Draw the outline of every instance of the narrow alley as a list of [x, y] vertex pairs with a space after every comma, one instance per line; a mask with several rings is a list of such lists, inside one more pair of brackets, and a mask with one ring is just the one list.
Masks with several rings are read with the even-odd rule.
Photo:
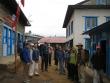
[[0, 83], [110, 83], [110, 0], [0, 0]]

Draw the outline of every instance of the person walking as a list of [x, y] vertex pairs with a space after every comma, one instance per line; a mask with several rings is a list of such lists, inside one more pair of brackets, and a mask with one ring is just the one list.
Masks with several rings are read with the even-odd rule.
[[43, 47], [42, 51], [43, 49], [42, 59], [41, 67], [42, 71], [44, 71], [44, 67], [45, 67], [45, 71], [48, 71], [48, 53], [49, 55], [48, 50], [48, 44], [45, 42], [43, 46]]
[[70, 53], [70, 62], [69, 60], [70, 66], [70, 79], [74, 81], [78, 81], [78, 76], [77, 63], [77, 52], [75, 48], [73, 46]]
[[51, 61], [53, 49], [52, 46], [49, 45], [49, 49], [48, 47], [49, 51], [49, 66], [51, 66]]
[[29, 67], [30, 64], [32, 64], [30, 57], [30, 49], [29, 51], [30, 47], [30, 44], [28, 43], [26, 43], [23, 49], [22, 57], [23, 69], [23, 75], [24, 79], [23, 83], [30, 83], [30, 81], [28, 77]]
[[65, 56], [64, 58], [64, 52], [61, 46], [60, 45], [58, 51], [57, 55], [58, 53], [57, 57], [58, 55], [59, 68], [59, 74], [65, 74], [64, 64], [64, 60]]
[[56, 70], [58, 70], [58, 48], [59, 46], [57, 44], [54, 50], [54, 59], [55, 63], [53, 63], [57, 66]]
[[[88, 83], [88, 75], [87, 77], [85, 70], [86, 72], [86, 68], [89, 68], [89, 51], [85, 49], [81, 50], [81, 56], [82, 64], [79, 65], [78, 72], [79, 70], [78, 74], [80, 83]], [[90, 79], [89, 81], [91, 83], [92, 83]]]
[[29, 77], [32, 77], [33, 75], [34, 67], [33, 54], [33, 50], [34, 44], [32, 43], [30, 43], [30, 59], [32, 63], [30, 64], [29, 69]]
[[71, 74], [70, 69], [70, 62], [69, 64], [70, 58], [70, 49], [68, 48], [65, 52], [65, 65], [67, 69], [68, 80], [69, 78], [70, 80], [70, 74], [71, 76], [70, 72]]
[[96, 51], [97, 52], [93, 53], [91, 60], [93, 66], [94, 72], [94, 76], [93, 83], [103, 83], [102, 77], [101, 74], [103, 72], [104, 64], [103, 65], [104, 61], [103, 57], [104, 55], [101, 50], [101, 47], [99, 45], [96, 47]]
[[37, 43], [36, 45], [35, 43], [32, 56], [34, 65], [34, 66], [33, 70], [34, 68], [33, 73], [38, 76], [39, 76], [39, 59], [40, 53], [38, 47]]

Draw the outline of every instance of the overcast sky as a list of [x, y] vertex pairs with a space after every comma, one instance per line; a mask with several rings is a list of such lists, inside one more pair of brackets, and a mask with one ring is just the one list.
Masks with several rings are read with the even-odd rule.
[[49, 36], [64, 36], [66, 35], [65, 31], [66, 33], [65, 29], [62, 28], [62, 27], [64, 20], [68, 5], [73, 5], [81, 1], [84, 1], [82, 0], [25, 0], [25, 8], [24, 6], [23, 10], [27, 17], [31, 22], [30, 22], [32, 26], [30, 27], [26, 27], [26, 31], [27, 33], [30, 29], [32, 32], [33, 33], [38, 35]]

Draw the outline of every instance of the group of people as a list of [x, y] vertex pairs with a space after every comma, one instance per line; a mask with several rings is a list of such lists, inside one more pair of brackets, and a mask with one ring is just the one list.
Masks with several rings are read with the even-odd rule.
[[[78, 48], [72, 47], [69, 48], [58, 45], [57, 44], [55, 48], [54, 48], [48, 44], [46, 43], [40, 45], [27, 42], [27, 44], [26, 42], [23, 48], [19, 48], [19, 51], [20, 57], [24, 67], [24, 71], [23, 71], [25, 79], [27, 80], [23, 81], [26, 83], [29, 83], [29, 79], [28, 81], [27, 78], [27, 76], [32, 77], [35, 75], [39, 76], [39, 55], [41, 58], [41, 68], [42, 72], [47, 71], [48, 73], [48, 66], [51, 66], [52, 65], [51, 60], [53, 52], [54, 54], [54, 58], [56, 67], [57, 67], [56, 69], [58, 70], [60, 75], [66, 75], [66, 69], [67, 71], [67, 75], [68, 79], [72, 80], [73, 81], [77, 81], [75, 82], [80, 83], [81, 79], [83, 73], [80, 71], [83, 71], [83, 68], [87, 65], [90, 60], [89, 59], [89, 51], [85, 49], [83, 49], [83, 45], [79, 45], [75, 46]], [[99, 51], [97, 50], [98, 52], [95, 53], [95, 57], [94, 55], [91, 60], [92, 63], [94, 68], [95, 69], [99, 70], [98, 68], [103, 66], [101, 65], [100, 64], [100, 60], [98, 64], [97, 60], [98, 56], [96, 57], [99, 53]], [[85, 83], [84, 81], [83, 83]]]
[[38, 68], [39, 63], [39, 59], [40, 53], [38, 49], [38, 45], [36, 44], [30, 43], [28, 42], [24, 44], [23, 48], [20, 48], [19, 46], [18, 51], [19, 55], [22, 63], [23, 63], [23, 68], [24, 72], [23, 70], [24, 80], [25, 78], [24, 83], [31, 83], [29, 81], [31, 80], [28, 80], [28, 76], [31, 77], [35, 75], [39, 76], [39, 66]]
[[23, 68], [24, 71], [23, 72], [25, 81], [23, 82], [25, 83], [29, 83], [28, 77], [33, 77], [34, 75], [39, 76], [39, 59], [41, 56], [41, 70], [43, 71], [45, 71], [43, 70], [48, 71], [48, 65], [52, 66], [51, 65], [51, 59], [52, 51], [52, 47], [46, 43], [40, 45], [31, 43], [32, 42], [28, 42], [24, 43], [24, 45], [22, 48], [19, 44], [18, 47], [18, 51], [21, 61], [23, 64], [24, 70]]
[[57, 65], [57, 68], [59, 72], [59, 74], [64, 75], [66, 75], [65, 72], [66, 74], [65, 70], [67, 70], [68, 79], [75, 81], [79, 82], [77, 81], [79, 81], [78, 70], [78, 66], [81, 65], [85, 65], [89, 60], [89, 54], [88, 50], [84, 49], [83, 50], [83, 45], [76, 46], [79, 48], [71, 47], [69, 48], [58, 45], [57, 44], [54, 51], [54, 55], [55, 65]]
[[69, 79], [73, 81], [79, 82], [79, 67], [82, 65], [86, 65], [84, 64], [88, 63], [89, 59], [89, 54], [88, 50], [84, 49], [83, 50], [83, 45], [76, 46], [79, 48], [72, 47], [68, 48], [67, 48], [59, 46], [56, 46], [55, 51], [55, 59], [54, 57], [55, 61], [55, 65], [58, 65], [59, 74], [67, 75], [65, 73], [66, 73], [65, 70], [67, 70], [67, 74], [68, 79]]

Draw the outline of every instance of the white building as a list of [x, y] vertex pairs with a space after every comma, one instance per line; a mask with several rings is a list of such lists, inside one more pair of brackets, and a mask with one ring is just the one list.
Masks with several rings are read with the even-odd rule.
[[91, 44], [90, 43], [90, 39], [88, 35], [82, 35], [82, 33], [95, 27], [109, 20], [110, 20], [110, 5], [107, 4], [110, 4], [110, 0], [87, 0], [82, 2], [81, 2], [75, 5], [69, 5], [67, 10], [63, 25], [63, 28], [66, 28], [66, 42], [67, 42], [69, 46], [75, 46], [80, 43], [82, 43], [84, 46], [84, 48], [88, 49], [88, 51]]

